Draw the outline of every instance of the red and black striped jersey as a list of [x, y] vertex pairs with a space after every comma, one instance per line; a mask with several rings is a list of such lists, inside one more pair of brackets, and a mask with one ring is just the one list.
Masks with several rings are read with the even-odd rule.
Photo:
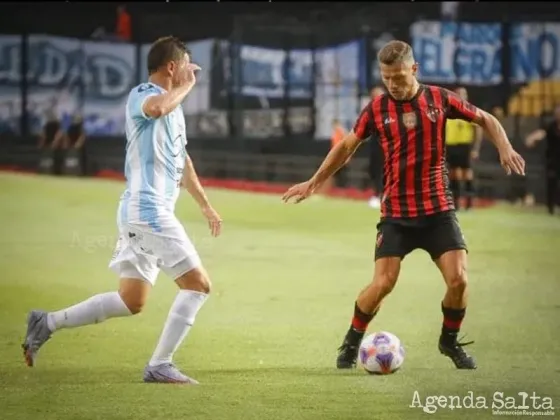
[[381, 203], [381, 218], [386, 219], [414, 218], [454, 210], [453, 198], [450, 190], [445, 155], [445, 125], [447, 119], [460, 119], [470, 122], [475, 118], [478, 109], [449, 90], [436, 86], [420, 85], [418, 92], [411, 100], [399, 101], [386, 94], [381, 95], [370, 101], [362, 111], [354, 126], [354, 134], [362, 140], [374, 135], [378, 140], [384, 155], [384, 185]]

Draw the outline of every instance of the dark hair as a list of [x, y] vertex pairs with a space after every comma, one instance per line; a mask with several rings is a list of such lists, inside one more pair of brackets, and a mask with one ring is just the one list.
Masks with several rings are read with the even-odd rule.
[[389, 42], [379, 51], [378, 56], [378, 62], [382, 64], [390, 66], [397, 63], [404, 62], [414, 60], [412, 48], [410, 45], [402, 41], [394, 40]]
[[190, 56], [190, 51], [182, 41], [175, 37], [172, 36], [168, 36], [157, 39], [152, 45], [148, 53], [147, 62], [148, 72], [150, 75], [159, 70], [163, 66], [172, 61], [180, 61], [186, 53]]

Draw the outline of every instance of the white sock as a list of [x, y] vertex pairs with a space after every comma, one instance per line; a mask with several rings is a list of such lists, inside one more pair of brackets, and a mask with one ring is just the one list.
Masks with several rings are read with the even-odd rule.
[[156, 366], [165, 363], [170, 363], [175, 352], [185, 338], [194, 323], [196, 315], [206, 301], [208, 295], [204, 293], [188, 290], [180, 290], [170, 309], [164, 328], [156, 348], [149, 363], [150, 366]]
[[99, 294], [68, 308], [55, 312], [48, 313], [47, 320], [48, 326], [51, 331], [66, 328], [71, 328], [86, 325], [99, 323], [109, 318], [127, 316], [131, 315], [130, 311], [123, 301], [118, 292], [107, 292], [109, 293]]

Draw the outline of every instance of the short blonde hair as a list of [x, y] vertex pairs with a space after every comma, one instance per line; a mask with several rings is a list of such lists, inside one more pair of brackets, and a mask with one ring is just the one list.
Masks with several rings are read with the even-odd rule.
[[387, 43], [378, 53], [377, 57], [380, 64], [388, 65], [392, 65], [404, 62], [414, 62], [414, 58], [412, 48], [408, 43], [402, 41], [394, 40]]

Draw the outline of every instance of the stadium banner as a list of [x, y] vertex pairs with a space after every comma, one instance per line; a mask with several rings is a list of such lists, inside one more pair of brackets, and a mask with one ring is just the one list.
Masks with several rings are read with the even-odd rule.
[[460, 84], [474, 86], [491, 86], [500, 84], [503, 80], [501, 68], [502, 28], [501, 23], [463, 23], [432, 21], [418, 21], [411, 25], [410, 34], [416, 60], [419, 64], [418, 78], [423, 82], [447, 84]]
[[364, 58], [360, 58], [360, 54], [365, 54], [364, 40], [355, 40], [348, 43], [316, 50], [314, 58], [316, 67], [315, 90], [316, 88], [315, 103], [316, 112], [315, 117], [316, 125], [315, 138], [321, 140], [330, 139], [332, 128], [333, 120], [338, 120], [347, 130], [351, 129], [354, 122], [361, 108], [360, 83]]
[[[239, 50], [241, 77], [241, 88], [237, 89], [243, 96], [262, 97], [270, 99], [279, 99], [285, 97], [285, 88], [289, 87], [288, 95], [294, 99], [310, 99], [312, 95], [312, 78], [313, 54], [311, 50], [292, 50], [288, 52], [281, 49], [274, 49], [248, 45], [240, 45]], [[223, 48], [228, 48], [226, 43]]]
[[286, 127], [293, 134], [309, 134], [313, 124], [312, 108], [313, 102], [313, 52], [308, 49], [285, 50], [242, 44], [232, 44], [227, 41], [220, 41], [214, 59], [216, 66], [216, 76], [214, 80], [213, 91], [214, 104], [225, 113], [230, 106], [232, 98], [228, 98], [229, 91], [236, 96], [234, 100], [235, 107], [241, 122], [241, 131], [244, 136], [252, 138], [275, 138], [284, 136]]
[[82, 49], [84, 61], [83, 70], [84, 98], [83, 113], [85, 130], [88, 135], [97, 136], [116, 136], [125, 134], [125, 107], [130, 91], [137, 81], [136, 45], [132, 44], [88, 41], [82, 43]]
[[0, 134], [9, 134], [18, 135], [21, 131], [20, 122], [22, 101], [21, 92], [21, 59], [23, 38], [21, 36], [1, 35], [0, 38]]
[[38, 134], [47, 119], [56, 117], [61, 120], [63, 127], [68, 127], [74, 114], [81, 111], [82, 97], [83, 90], [82, 85], [83, 57], [81, 49], [81, 41], [77, 39], [39, 35], [29, 35], [28, 40], [28, 48], [27, 57], [29, 66], [27, 76], [28, 91], [27, 96], [28, 129], [31, 134]]
[[511, 30], [509, 36], [509, 40], [511, 51], [511, 75], [510, 80], [514, 83], [525, 83], [536, 80], [553, 79], [560, 79], [560, 23], [519, 23], [511, 25]]
[[305, 50], [298, 49], [294, 50], [290, 50], [287, 57], [287, 62], [284, 68], [285, 72], [284, 74], [288, 84], [289, 88], [288, 94], [291, 99], [311, 99], [313, 94], [312, 92], [313, 78], [313, 52], [310, 50]]
[[252, 96], [270, 98], [280, 98], [284, 97], [284, 68], [287, 54], [284, 50], [242, 45], [240, 49], [241, 89], [241, 94], [245, 96]]

